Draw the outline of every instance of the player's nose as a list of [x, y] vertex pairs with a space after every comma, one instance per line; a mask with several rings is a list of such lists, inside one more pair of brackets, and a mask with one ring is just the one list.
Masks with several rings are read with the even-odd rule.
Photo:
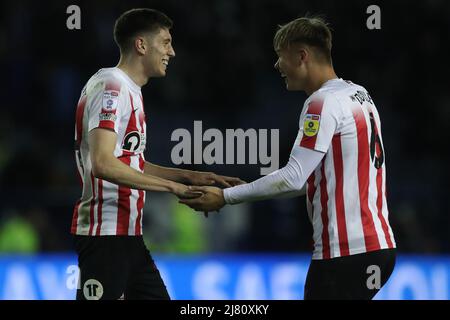
[[171, 57], [175, 57], [175, 55], [176, 55], [174, 50], [172, 46], [170, 46], [168, 53], [169, 56]]

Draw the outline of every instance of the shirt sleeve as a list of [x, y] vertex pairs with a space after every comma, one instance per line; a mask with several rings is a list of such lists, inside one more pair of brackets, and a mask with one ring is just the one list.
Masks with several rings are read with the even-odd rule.
[[123, 89], [121, 83], [115, 79], [105, 79], [95, 85], [92, 89], [87, 91], [88, 101], [88, 131], [97, 128], [103, 128], [112, 130], [118, 133], [118, 129], [120, 121], [121, 114], [125, 106], [122, 89]]
[[293, 192], [297, 192], [302, 189], [307, 179], [316, 167], [318, 166], [325, 154], [317, 151], [298, 146], [295, 146], [292, 151], [288, 162], [286, 166], [250, 183], [224, 189], [224, 198], [226, 203], [230, 204], [234, 204], [242, 202], [268, 199], [289, 194]]
[[311, 99], [305, 106], [306, 110], [302, 114], [300, 118], [299, 125], [300, 128], [296, 143], [298, 143], [302, 147], [326, 153], [331, 143], [332, 137], [336, 133], [340, 120], [340, 105], [337, 99], [331, 93], [326, 95], [320, 95], [311, 98]]

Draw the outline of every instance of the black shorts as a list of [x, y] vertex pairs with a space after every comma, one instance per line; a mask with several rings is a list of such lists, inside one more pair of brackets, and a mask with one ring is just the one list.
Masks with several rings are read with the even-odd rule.
[[309, 268], [305, 285], [304, 300], [324, 300], [328, 299], [337, 300], [345, 300], [349, 299], [356, 300], [371, 300], [387, 281], [392, 273], [395, 265], [396, 253], [396, 249], [384, 249], [376, 251], [331, 259], [321, 260], [312, 260]]
[[158, 270], [150, 254], [143, 241], [142, 236], [83, 236], [75, 235], [75, 245], [78, 256], [78, 265], [80, 269], [80, 280], [76, 298], [80, 300], [97, 300], [102, 299], [106, 300], [127, 299], [137, 300], [144, 299], [170, 300], [169, 295]]

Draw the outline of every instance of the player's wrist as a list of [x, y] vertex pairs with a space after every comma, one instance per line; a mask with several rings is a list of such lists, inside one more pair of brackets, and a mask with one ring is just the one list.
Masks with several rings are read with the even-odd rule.
[[230, 193], [232, 188], [224, 188], [226, 189], [222, 189], [222, 195], [224, 203], [225, 204], [233, 204], [232, 199], [231, 201]]
[[222, 207], [223, 206], [227, 204], [227, 202], [225, 200], [224, 193], [224, 189], [220, 189], [219, 193], [220, 191], [221, 200], [220, 198], [221, 202]]
[[166, 187], [168, 192], [174, 194], [179, 194], [180, 190], [181, 190], [181, 186], [183, 186], [183, 185], [176, 182], [172, 181], [169, 180]]

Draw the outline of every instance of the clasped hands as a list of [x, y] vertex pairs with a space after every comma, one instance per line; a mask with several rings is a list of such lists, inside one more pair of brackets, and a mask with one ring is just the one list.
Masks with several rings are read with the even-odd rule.
[[180, 198], [179, 202], [188, 206], [197, 211], [204, 212], [207, 217], [208, 212], [217, 211], [221, 209], [225, 205], [225, 201], [222, 189], [213, 185], [218, 185], [222, 187], [230, 187], [242, 184], [246, 182], [238, 178], [218, 175], [210, 172], [193, 172], [189, 178], [190, 185], [188, 188], [190, 194], [194, 194], [197, 196], [188, 198], [184, 197]]

